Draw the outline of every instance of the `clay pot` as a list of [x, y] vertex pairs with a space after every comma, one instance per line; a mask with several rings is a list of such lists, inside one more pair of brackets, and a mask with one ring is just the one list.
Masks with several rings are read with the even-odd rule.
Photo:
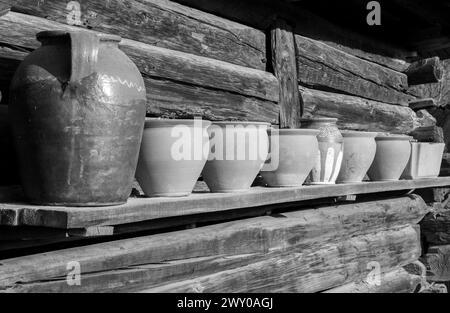
[[364, 178], [374, 159], [376, 151], [376, 145], [375, 138], [378, 134], [374, 132], [346, 131], [341, 131], [342, 135], [344, 138], [344, 148], [343, 159], [340, 171], [337, 180], [338, 183], [356, 183], [361, 182]]
[[208, 129], [210, 137], [210, 153], [202, 174], [204, 180], [212, 192], [240, 192], [248, 190], [266, 160], [268, 152], [268, 136], [267, 131], [269, 124], [258, 122], [214, 122]]
[[410, 179], [431, 178], [438, 177], [440, 170], [445, 144], [443, 143], [412, 142], [411, 143], [411, 155], [409, 159], [408, 163], [401, 177], [405, 179]]
[[298, 186], [302, 185], [311, 171], [315, 163], [315, 158], [318, 152], [318, 145], [317, 136], [320, 130], [308, 129], [272, 129], [269, 133], [271, 162], [277, 162], [276, 170], [270, 171], [261, 170], [261, 174], [268, 186], [277, 187], [285, 187]]
[[117, 47], [121, 37], [106, 35], [99, 35], [83, 32], [44, 31], [38, 34], [37, 38], [43, 45], [30, 54], [20, 65], [12, 80], [9, 111], [12, 121], [13, 135], [18, 156], [22, 182], [26, 197], [33, 203], [51, 205], [88, 206], [120, 204], [126, 202], [131, 190], [143, 130], [146, 108], [146, 92], [143, 80], [138, 69], [126, 55]]
[[146, 118], [145, 127], [140, 151], [138, 164], [136, 172], [136, 178], [144, 192], [147, 196], [156, 197], [172, 197], [185, 196], [190, 195], [196, 183], [206, 162], [209, 150], [209, 137], [206, 129], [212, 123], [202, 120], [175, 120]]
[[337, 118], [315, 118], [311, 119], [301, 119], [301, 127], [309, 129], [318, 129], [319, 133], [317, 137], [319, 145], [319, 152], [315, 159], [315, 164], [311, 172], [309, 184], [334, 184], [339, 173], [343, 156], [343, 138], [336, 124], [337, 122]]
[[17, 163], [17, 159], [16, 154], [14, 150], [14, 146], [12, 136], [7, 105], [0, 105], [0, 146], [3, 147], [3, 151], [0, 155], [0, 173], [2, 173], [0, 176], [0, 185], [16, 185], [20, 183], [19, 175], [19, 171]]
[[411, 151], [410, 136], [400, 135], [392, 135], [380, 134], [375, 138], [377, 146], [375, 157], [373, 163], [368, 171], [368, 175], [372, 181], [397, 181], [400, 177], [408, 162]]

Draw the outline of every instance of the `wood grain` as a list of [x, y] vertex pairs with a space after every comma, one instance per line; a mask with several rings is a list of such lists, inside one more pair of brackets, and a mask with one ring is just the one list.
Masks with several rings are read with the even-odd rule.
[[426, 265], [427, 269], [427, 280], [435, 282], [441, 282], [450, 281], [450, 245], [441, 245], [439, 246], [433, 246], [429, 247], [426, 253], [421, 257], [421, 261]]
[[[82, 0], [80, 8], [81, 12], [79, 27], [122, 36], [122, 37], [161, 47], [208, 57], [236, 64], [263, 70], [266, 68], [266, 60], [265, 35], [262, 31], [228, 20], [166, 0], [129, 0], [125, 2], [118, 0], [99, 1], [91, 0]], [[54, 0], [18, 0], [12, 7], [12, 11], [37, 16], [61, 23], [68, 23], [68, 13], [73, 13], [74, 7], [68, 9], [66, 1]]]
[[435, 205], [430, 213], [426, 215], [420, 223], [421, 231], [424, 238], [427, 244], [432, 245], [450, 245], [450, 210], [448, 206], [443, 207], [442, 205]]
[[366, 194], [400, 190], [410, 190], [418, 188], [424, 188], [450, 185], [450, 177], [414, 180], [404, 180], [393, 182], [367, 182], [355, 184], [341, 184], [330, 186], [307, 186], [288, 188], [273, 188], [255, 187], [248, 191], [238, 194], [202, 193], [194, 193], [188, 197], [178, 198], [130, 198], [126, 204], [117, 206], [80, 208], [66, 207], [35, 206], [23, 203], [0, 203], [0, 225], [8, 225], [13, 226], [17, 225], [40, 226], [59, 228], [82, 228], [93, 226], [115, 225], [168, 217], [217, 212], [270, 205], [283, 206], [287, 204], [308, 200], [342, 196], [350, 194]]
[[298, 90], [297, 75], [294, 35], [292, 31], [292, 27], [287, 24], [284, 20], [279, 19], [275, 22], [271, 32], [272, 63], [276, 78], [278, 78], [279, 84], [280, 128], [299, 128], [302, 115], [302, 105]]
[[[407, 226], [417, 223], [428, 210], [422, 199], [417, 197], [403, 197], [394, 199], [344, 205], [319, 207], [315, 209], [286, 212], [280, 215], [259, 217], [186, 230], [120, 240], [4, 260], [0, 262], [0, 290], [47, 290], [70, 289], [65, 280], [67, 262], [80, 261], [84, 281], [78, 290], [105, 290], [109, 288], [128, 288], [155, 285], [173, 280], [205, 275], [267, 261], [269, 265], [276, 260], [283, 262], [290, 260], [312, 275], [319, 269], [322, 274], [340, 272], [339, 277], [345, 277], [344, 273], [348, 267], [357, 272], [367, 266], [361, 263], [365, 256], [385, 263], [389, 267], [404, 261], [418, 258], [420, 248], [416, 232]], [[270, 267], [261, 267], [262, 271], [270, 270]], [[340, 250], [343, 258], [336, 257]], [[272, 278], [273, 283], [281, 282]], [[115, 271], [123, 271], [121, 276]], [[312, 284], [310, 288], [320, 288]], [[309, 274], [301, 275], [308, 279]], [[385, 252], [377, 251], [378, 247]]]
[[354, 95], [382, 102], [399, 105], [406, 105], [409, 101], [414, 100], [414, 97], [405, 93], [408, 86], [406, 75], [367, 61], [363, 60], [320, 42], [300, 35], [296, 35], [295, 39], [297, 51], [298, 73], [298, 78], [300, 83], [308, 87], [313, 87], [316, 89], [323, 89], [336, 91]]
[[400, 106], [396, 106], [386, 103], [366, 99], [359, 97], [323, 91], [300, 87], [300, 92], [304, 106], [304, 115], [307, 117], [331, 117], [338, 118], [338, 124], [340, 129], [344, 129], [387, 132], [398, 133], [408, 133], [418, 127], [432, 125], [432, 121], [426, 116], [418, 116], [411, 108]]

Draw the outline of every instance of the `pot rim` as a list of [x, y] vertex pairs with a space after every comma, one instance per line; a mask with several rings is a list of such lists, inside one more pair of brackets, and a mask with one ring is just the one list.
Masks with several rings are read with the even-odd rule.
[[375, 140], [380, 141], [394, 140], [403, 141], [410, 141], [414, 138], [411, 136], [404, 135], [398, 134], [381, 134], [379, 133], [375, 138]]
[[320, 130], [316, 129], [296, 129], [298, 128], [292, 129], [280, 129], [275, 128], [271, 129], [271, 132], [277, 133], [278, 131], [279, 135], [312, 135], [317, 136], [320, 132]]
[[341, 133], [343, 137], [361, 137], [374, 138], [379, 134], [376, 132], [367, 132], [363, 131], [347, 130], [341, 130]]
[[[44, 38], [55, 37], [63, 37], [67, 36], [71, 33], [82, 32], [80, 31], [74, 31], [54, 30], [47, 30], [39, 32], [36, 35], [36, 39], [39, 41]], [[121, 42], [122, 38], [120, 36], [111, 34], [105, 34], [101, 33], [103, 34], [96, 34], [100, 41], [104, 41]]]
[[332, 122], [336, 123], [338, 120], [338, 118], [324, 117], [318, 117], [314, 118], [302, 118], [300, 119], [300, 123], [305, 122]]
[[270, 126], [271, 124], [267, 122], [249, 121], [211, 121], [212, 125], [217, 125], [221, 126], [224, 125], [257, 125]]
[[[194, 121], [198, 121], [195, 119], [176, 119], [156, 118], [146, 117], [145, 120], [144, 128], [149, 128], [173, 126], [179, 125], [194, 126]], [[207, 120], [199, 119], [197, 120], [202, 122], [202, 127], [208, 127], [211, 125], [211, 121]]]

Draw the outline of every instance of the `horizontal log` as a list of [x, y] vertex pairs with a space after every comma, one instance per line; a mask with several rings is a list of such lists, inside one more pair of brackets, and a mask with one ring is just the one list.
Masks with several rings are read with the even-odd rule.
[[[191, 117], [195, 115], [214, 120], [232, 119], [255, 120], [277, 122], [278, 116], [278, 107], [275, 103], [278, 99], [278, 81], [272, 74], [265, 72], [211, 59], [148, 45], [130, 40], [124, 39], [121, 43], [122, 50], [130, 56], [142, 73], [147, 87], [148, 101], [148, 114], [153, 115], [158, 115], [174, 117]], [[38, 30], [54, 29], [72, 30], [76, 28], [43, 19], [11, 12], [0, 18], [0, 27], [10, 29], [14, 24], [14, 31], [0, 33], [0, 43], [15, 45], [15, 49], [5, 48], [0, 56], [0, 63], [10, 67], [4, 73], [3, 80], [10, 79], [9, 75], [13, 72], [11, 68], [18, 63], [17, 58], [25, 55], [21, 50], [38, 48], [39, 44], [34, 37]], [[9, 63], [9, 58], [14, 61]]]
[[291, 24], [295, 25], [295, 33], [318, 40], [345, 52], [363, 59], [379, 64], [397, 71], [402, 72], [408, 68], [409, 63], [404, 61], [404, 57], [409, 55], [408, 52], [395, 46], [395, 45], [371, 38], [335, 24], [317, 15], [312, 13], [305, 8], [294, 5], [290, 5], [285, 2], [269, 0], [229, 0], [225, 1], [221, 0], [174, 0], [177, 2], [243, 23], [261, 29], [268, 29], [273, 20], [274, 14], [281, 18], [288, 20]]
[[166, 0], [129, 0], [125, 2], [118, 0], [99, 1], [91, 0], [84, 0], [80, 2], [79, 12], [80, 16], [79, 20], [75, 19], [77, 6], [68, 6], [67, 1], [53, 0], [17, 0], [12, 7], [12, 11], [37, 16], [61, 23], [70, 23], [79, 27], [122, 36], [122, 37], [161, 47], [208, 57], [236, 64], [263, 70], [266, 68], [266, 58], [265, 35], [262, 31], [228, 20]]
[[423, 59], [412, 63], [405, 72], [408, 77], [408, 85], [415, 85], [439, 82], [443, 76], [444, 69], [440, 61], [439, 57], [435, 57], [431, 58]]
[[426, 215], [422, 221], [420, 222], [421, 232], [427, 244], [432, 245], [450, 245], [450, 210], [448, 206], [436, 205], [430, 213]]
[[299, 82], [304, 85], [318, 89], [323, 89], [337, 91], [387, 103], [401, 105], [406, 105], [409, 101], [414, 100], [414, 97], [405, 93], [408, 86], [406, 75], [356, 57], [318, 41], [297, 35], [295, 37], [297, 51], [298, 73]]
[[381, 275], [379, 281], [374, 281], [366, 279], [359, 282], [354, 282], [325, 291], [325, 293], [412, 293], [420, 290], [422, 280], [421, 276], [408, 273], [404, 268], [397, 268]]
[[[110, 277], [114, 276], [112, 271], [119, 269], [130, 270], [131, 277], [136, 277], [136, 269], [146, 273], [136, 284], [154, 285], [169, 281], [175, 278], [205, 275], [226, 269], [246, 266], [257, 262], [275, 258], [285, 252], [286, 257], [297, 256], [299, 264], [303, 264], [301, 254], [310, 258], [310, 262], [319, 266], [332, 266], [340, 243], [347, 240], [341, 247], [350, 254], [349, 259], [343, 260], [341, 266], [359, 267], [358, 261], [360, 253], [365, 253], [376, 261], [379, 255], [383, 262], [400, 263], [404, 260], [419, 257], [420, 249], [416, 233], [412, 228], [401, 225], [416, 224], [428, 210], [423, 200], [417, 197], [405, 197], [386, 200], [326, 207], [316, 209], [287, 212], [281, 215], [252, 218], [187, 230], [121, 240], [5, 260], [0, 263], [0, 290], [22, 290], [44, 279], [48, 282], [52, 278], [66, 277], [68, 262], [77, 261], [82, 264], [83, 278], [103, 274]], [[312, 256], [320, 248], [325, 258], [323, 262]], [[372, 237], [373, 233], [379, 235], [372, 246], [366, 239]], [[85, 290], [91, 288], [85, 280], [78, 290]], [[64, 278], [58, 288], [68, 288]], [[117, 289], [127, 282], [132, 288], [132, 281], [119, 283]], [[351, 239], [368, 234], [368, 238]], [[397, 236], [402, 243], [407, 243], [407, 248], [397, 241]], [[113, 285], [113, 281], [109, 280], [109, 287]], [[334, 252], [327, 256], [330, 249]], [[378, 251], [378, 246], [384, 252]]]
[[434, 282], [441, 282], [450, 281], [450, 245], [443, 245], [441, 246], [433, 246], [429, 247], [426, 254], [421, 257], [421, 261], [424, 263], [427, 268], [427, 280]]
[[300, 91], [304, 106], [304, 115], [310, 117], [333, 117], [338, 118], [338, 124], [341, 129], [346, 129], [387, 132], [400, 133], [407, 133], [418, 127], [429, 125], [431, 123], [428, 116], [419, 117], [414, 111], [407, 107], [400, 106], [396, 106], [389, 104], [370, 100], [354, 96], [346, 95], [300, 87]]
[[409, 102], [409, 107], [415, 111], [417, 111], [423, 109], [433, 108], [437, 106], [435, 99], [431, 98], [426, 98], [424, 99], [420, 99]]
[[386, 230], [371, 234], [359, 236], [331, 244], [327, 243], [316, 246], [314, 250], [306, 248], [297, 251], [245, 266], [187, 280], [180, 281], [146, 289], [141, 292], [206, 292], [313, 292], [322, 291], [340, 284], [367, 277], [371, 273], [370, 263], [375, 262], [382, 268], [389, 269], [412, 262], [419, 257], [420, 249], [416, 234], [413, 228], [409, 226], [398, 230]]

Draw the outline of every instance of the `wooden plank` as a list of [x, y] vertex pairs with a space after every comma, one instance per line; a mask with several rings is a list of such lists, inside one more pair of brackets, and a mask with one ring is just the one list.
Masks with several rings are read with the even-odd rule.
[[278, 78], [279, 84], [280, 128], [299, 128], [302, 115], [302, 105], [298, 90], [296, 60], [294, 36], [292, 28], [283, 20], [279, 19], [275, 22], [271, 32], [272, 62], [275, 75]]
[[81, 208], [73, 207], [55, 207], [31, 205], [24, 203], [0, 203], [0, 225], [8, 225], [13, 226], [18, 225], [41, 226], [60, 228], [82, 228], [92, 226], [98, 226], [124, 224], [161, 218], [223, 211], [271, 205], [277, 205], [281, 207], [289, 203], [299, 202], [308, 200], [343, 196], [351, 194], [366, 194], [390, 191], [446, 186], [450, 185], [450, 177], [413, 180], [403, 180], [392, 182], [366, 182], [355, 184], [324, 185], [283, 188], [273, 188], [255, 187], [246, 192], [235, 194], [205, 193], [195, 193], [187, 197], [177, 198], [130, 198], [127, 203], [119, 206]]
[[[408, 225], [417, 223], [428, 210], [424, 202], [418, 197], [403, 197], [401, 198], [346, 205], [320, 207], [315, 209], [288, 212], [275, 216], [266, 216], [218, 224], [199, 228], [120, 240], [4, 260], [0, 261], [0, 288], [23, 288], [26, 284], [61, 277], [66, 288], [67, 262], [77, 261], [81, 264], [83, 279], [88, 279], [88, 274], [97, 273], [109, 278], [115, 269], [129, 269], [133, 278], [133, 270], [149, 266], [147, 274], [141, 278], [148, 283], [155, 284], [165, 282], [176, 277], [199, 275], [218, 271], [218, 264], [222, 268], [244, 266], [262, 260], [275, 257], [283, 253], [296, 255], [304, 250], [305, 257], [323, 245], [334, 250], [336, 243], [365, 234], [380, 233], [376, 230], [390, 229], [389, 232], [402, 234], [404, 238], [411, 237], [414, 253], [421, 253], [415, 231], [414, 236], [406, 235], [400, 231]], [[394, 249], [390, 253], [401, 258], [401, 247]], [[81, 288], [92, 288], [84, 281]], [[114, 280], [102, 280], [114, 286]], [[356, 258], [359, 251], [352, 250]], [[392, 258], [397, 263], [399, 259]], [[385, 243], [390, 241], [385, 238]], [[313, 258], [314, 263], [319, 263]], [[39, 267], [39, 271], [34, 270]]]
[[419, 275], [415, 275], [408, 273], [404, 268], [398, 268], [382, 274], [379, 282], [374, 282], [367, 279], [358, 282], [354, 282], [325, 291], [325, 293], [412, 293], [419, 290], [422, 279]]
[[443, 75], [444, 69], [440, 61], [439, 57], [434, 57], [432, 58], [423, 59], [412, 63], [405, 72], [408, 77], [408, 85], [416, 85], [430, 83], [434, 83], [438, 82], [442, 79]]
[[161, 47], [199, 55], [263, 70], [266, 68], [266, 60], [265, 35], [262, 31], [197, 10], [166, 0], [130, 0], [125, 2], [118, 0], [99, 1], [91, 0], [84, 0], [80, 2], [80, 22], [68, 19], [75, 14], [76, 6], [68, 6], [68, 2], [56, 0], [19, 0], [12, 6], [12, 11], [37, 16], [61, 23], [75, 23], [79, 27], [119, 35], [126, 38]]
[[354, 96], [346, 95], [300, 87], [299, 89], [304, 105], [304, 115], [307, 117], [333, 117], [338, 118], [338, 127], [342, 129], [376, 131], [398, 133], [408, 133], [418, 127], [430, 125], [430, 120], [427, 115], [419, 117], [414, 111], [409, 108], [366, 99]]
[[320, 42], [296, 34], [295, 39], [297, 51], [298, 73], [298, 77], [300, 84], [317, 89], [324, 89], [337, 91], [391, 104], [406, 105], [409, 101], [414, 100], [414, 97], [405, 93], [408, 86], [406, 75], [358, 58]]
[[142, 290], [142, 292], [171, 292], [175, 293], [184, 292], [312, 292], [322, 291], [339, 285], [348, 282], [366, 277], [371, 272], [366, 266], [371, 262], [378, 262], [380, 267], [389, 269], [396, 266], [401, 266], [413, 261], [420, 256], [420, 246], [414, 230], [409, 226], [399, 230], [388, 230], [366, 235], [358, 236], [332, 244], [324, 244], [312, 250], [307, 247], [294, 253], [287, 253], [241, 267], [177, 282], [167, 284]]
[[289, 21], [290, 23], [295, 24], [294, 32], [303, 36], [319, 40], [338, 49], [346, 52], [359, 58], [373, 62], [395, 70], [401, 72], [407, 69], [410, 64], [403, 59], [410, 54], [403, 49], [398, 48], [394, 44], [385, 42], [362, 35], [359, 33], [332, 23], [325, 19], [312, 13], [305, 8], [271, 0], [229, 0], [225, 1], [221, 0], [176, 0], [177, 2], [243, 23], [261, 29], [269, 29], [273, 20], [274, 14]]
[[423, 109], [432, 108], [437, 106], [435, 99], [431, 98], [427, 98], [423, 99], [420, 99], [409, 102], [409, 107], [415, 111]]
[[[134, 41], [124, 39], [121, 44], [121, 48], [138, 66], [143, 76], [147, 88], [148, 102], [148, 114], [153, 115], [160, 115], [166, 117], [184, 117], [201, 116], [205, 118], [214, 120], [233, 119], [265, 121], [278, 123], [278, 107], [275, 103], [278, 99], [278, 82], [272, 74], [261, 71], [193, 55], [148, 45]], [[35, 33], [40, 30], [51, 29], [73, 30], [77, 28], [39, 18], [11, 12], [0, 18], [0, 28], [11, 29], [14, 24], [14, 32], [1, 32], [0, 37], [0, 42], [10, 45], [8, 50], [4, 50], [0, 64], [6, 64], [10, 67], [9, 59], [15, 60], [12, 64], [17, 64], [16, 58], [24, 56], [23, 49], [35, 49], [39, 44], [35, 38]], [[8, 70], [2, 73], [8, 85], [14, 70]], [[5, 55], [12, 55], [8, 59]]]

